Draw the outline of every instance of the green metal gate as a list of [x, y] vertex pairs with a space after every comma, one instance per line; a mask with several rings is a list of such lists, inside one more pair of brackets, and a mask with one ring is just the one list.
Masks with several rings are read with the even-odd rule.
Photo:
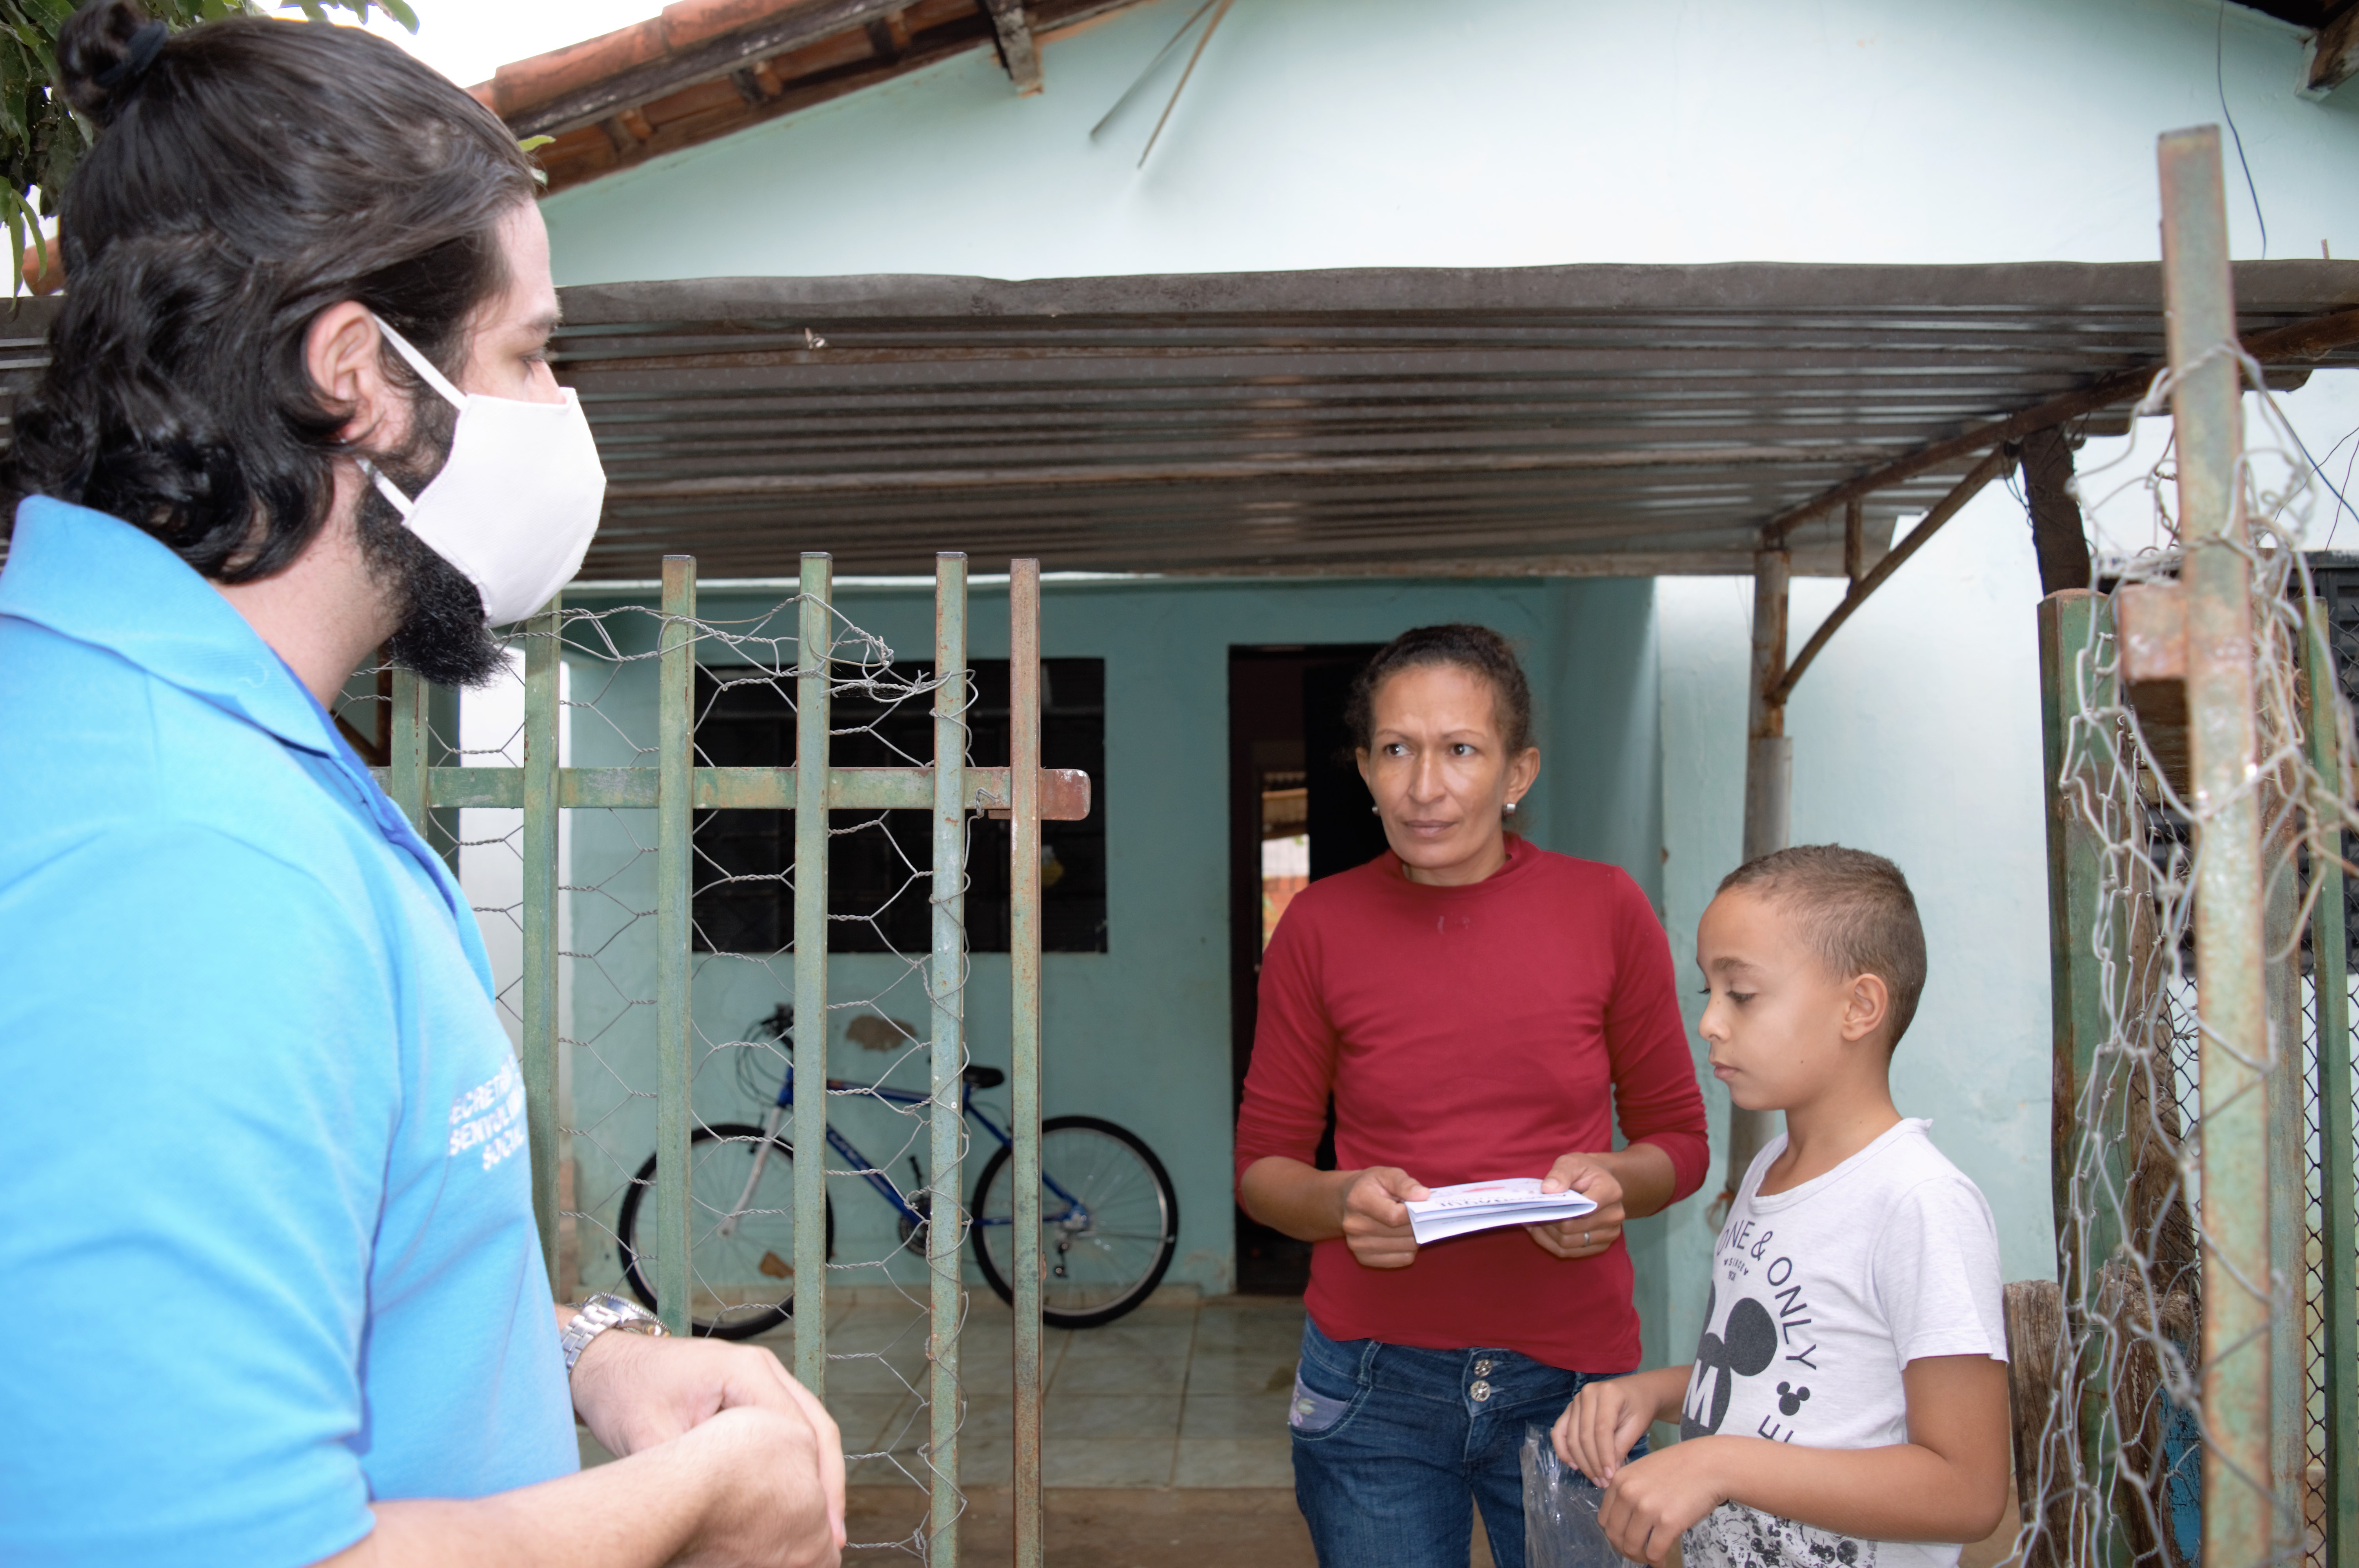
[[[750, 622], [700, 620], [694, 558], [666, 557], [652, 637], [616, 618], [646, 610], [590, 611], [552, 603], [520, 629], [524, 683], [520, 763], [462, 766], [454, 703], [409, 675], [392, 673], [382, 784], [430, 840], [455, 851], [459, 809], [519, 812], [521, 978], [514, 998], [527, 1089], [533, 1198], [555, 1290], [565, 1234], [603, 1217], [560, 1200], [560, 1145], [592, 1130], [560, 1127], [560, 1057], [599, 1047], [595, 1039], [560, 1040], [561, 957], [597, 963], [597, 953], [560, 951], [564, 901], [605, 890], [560, 884], [565, 814], [654, 815], [652, 843], [631, 825], [627, 854], [653, 859], [653, 910], [622, 901], [621, 929], [653, 917], [654, 996], [624, 1000], [653, 1012], [653, 1084], [623, 1092], [655, 1102], [653, 1177], [642, 1194], [636, 1255], [670, 1330], [686, 1334], [697, 1301], [723, 1299], [729, 1282], [695, 1278], [690, 1238], [733, 1215], [691, 1200], [692, 1089], [699, 1059], [750, 1044], [701, 1037], [694, 1022], [696, 814], [723, 810], [792, 811], [792, 1066], [799, 1091], [792, 1108], [794, 1257], [772, 1261], [792, 1283], [796, 1377], [824, 1400], [832, 1360], [828, 1336], [830, 1272], [882, 1265], [831, 1260], [827, 1177], [827, 1154], [831, 1101], [842, 1098], [828, 1065], [831, 812], [930, 812], [930, 866], [910, 870], [929, 904], [929, 947], [907, 962], [922, 979], [928, 1014], [922, 1137], [931, 1174], [923, 1186], [926, 1441], [919, 1448], [927, 1517], [896, 1545], [933, 1564], [956, 1563], [960, 1513], [961, 1341], [965, 1314], [962, 1077], [966, 1066], [964, 900], [970, 822], [984, 813], [1009, 821], [1012, 1029], [1014, 1524], [1018, 1564], [1039, 1563], [1040, 1256], [1038, 1137], [1041, 821], [1086, 815], [1088, 779], [1041, 770], [1038, 563], [1014, 561], [1010, 575], [1010, 754], [1007, 767], [975, 767], [969, 757], [966, 557], [938, 557], [931, 673], [895, 684], [886, 644], [845, 622], [833, 604], [830, 557], [805, 554], [795, 596]], [[795, 766], [701, 766], [696, 742], [699, 663], [745, 658], [793, 705]], [[899, 700], [930, 698], [933, 756], [894, 768], [834, 766], [832, 716], [839, 694], [883, 685]], [[560, 766], [564, 687], [573, 677], [572, 711], [622, 727], [599, 703], [619, 669], [651, 662], [657, 686], [653, 738], [625, 741], [631, 766]]]
[[2171, 364], [2140, 410], [2173, 414], [2172, 467], [2130, 468], [2150, 486], [2166, 549], [2114, 563], [2108, 592], [2059, 592], [2040, 607], [2055, 1028], [2053, 1175], [2060, 1288], [2043, 1334], [2009, 1287], [2027, 1564], [2359, 1568], [2359, 1308], [2354, 1308], [2354, 1092], [2343, 852], [2354, 823], [2354, 738], [2327, 620], [2301, 557], [2307, 472], [2280, 488], [2257, 477], [2267, 437], [2246, 445], [2243, 398], [2258, 392], [2265, 427], [2295, 449], [2235, 334], [2216, 129], [2167, 135], [2160, 148]]

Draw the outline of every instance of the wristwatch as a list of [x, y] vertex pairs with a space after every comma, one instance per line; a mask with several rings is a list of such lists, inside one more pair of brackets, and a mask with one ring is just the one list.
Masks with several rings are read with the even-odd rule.
[[569, 1376], [586, 1347], [600, 1335], [611, 1329], [659, 1337], [669, 1333], [660, 1321], [638, 1305], [611, 1294], [597, 1294], [573, 1304], [574, 1314], [560, 1335], [565, 1367]]

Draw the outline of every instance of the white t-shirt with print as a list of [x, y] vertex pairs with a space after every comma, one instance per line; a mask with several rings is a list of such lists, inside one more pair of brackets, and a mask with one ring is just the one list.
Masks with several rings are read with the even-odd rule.
[[[1908, 1441], [1902, 1368], [1917, 1358], [1976, 1354], [2006, 1360], [1997, 1242], [1992, 1213], [1977, 1187], [1931, 1144], [1924, 1119], [1905, 1119], [1834, 1169], [1788, 1191], [1764, 1197], [1756, 1189], [1787, 1140], [1776, 1137], [1750, 1166], [1713, 1250], [1710, 1303], [1684, 1405], [1680, 1435], [1742, 1434], [1813, 1447], [1852, 1449], [1897, 1444]], [[1686, 1532], [1682, 1550], [1686, 1568], [1956, 1568], [1959, 1546], [1853, 1539], [1726, 1503]]]

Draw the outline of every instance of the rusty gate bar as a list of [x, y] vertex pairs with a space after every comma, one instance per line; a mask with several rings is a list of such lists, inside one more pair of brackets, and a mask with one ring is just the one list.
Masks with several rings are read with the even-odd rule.
[[2234, 332], [2218, 131], [2209, 126], [2164, 135], [2158, 144], [2163, 249], [2181, 536], [2186, 545], [2187, 687], [2197, 842], [2195, 917], [2200, 1038], [2202, 1407], [2204, 1417], [2202, 1559], [2205, 1568], [2237, 1568], [2270, 1558], [2277, 1531], [2270, 1462], [2271, 1398], [2267, 1006], [2262, 935], [2262, 872], [2253, 780], [2255, 732], [2249, 567], [2239, 547], [2240, 365], [2230, 352]]
[[524, 786], [521, 831], [522, 886], [521, 890], [520, 1065], [527, 1087], [527, 1144], [534, 1209], [552, 1294], [560, 1292], [558, 1162], [559, 1006], [559, 780], [562, 600], [560, 593], [530, 620], [525, 643]]
[[960, 1203], [964, 986], [967, 968], [962, 915], [967, 805], [963, 793], [970, 709], [966, 662], [966, 557], [959, 552], [937, 556], [934, 723], [935, 750], [929, 992], [931, 999], [931, 1184], [926, 1231], [931, 1303], [929, 1458], [932, 1482], [929, 1563], [938, 1568], [955, 1568], [958, 1557], [960, 1395], [958, 1340], [964, 1301], [959, 1263], [963, 1233]]
[[799, 560], [794, 797], [793, 954], [794, 1016], [792, 1063], [795, 1091], [791, 1140], [795, 1152], [795, 1368], [797, 1377], [816, 1398], [825, 1398], [827, 1292], [826, 1155], [827, 1085], [828, 786], [831, 774], [832, 558], [825, 553], [806, 553]]
[[1014, 1463], [1013, 1466], [1014, 1568], [1041, 1568], [1043, 1552], [1040, 1478], [1041, 1276], [1038, 1175], [1041, 925], [1039, 563], [1017, 558], [1010, 566], [1010, 953], [1012, 1009], [1012, 1228]]
[[[2324, 1492], [2325, 1562], [2333, 1568], [2359, 1568], [2359, 1292], [2354, 1290], [2359, 1270], [2359, 1194], [2354, 1181], [2354, 1111], [2344, 872], [2339, 860], [2343, 836], [2337, 821], [2323, 853], [2311, 853], [2317, 886], [2312, 922], [2317, 1028], [2322, 1287], [2317, 1308], [2321, 1317], [2320, 1352], [2324, 1361]], [[2338, 741], [2342, 721], [2331, 622], [2323, 604], [2313, 599], [2308, 607], [2308, 643], [2304, 655], [2310, 762], [2343, 801], [2351, 798], [2353, 781], [2345, 775]]]
[[691, 1333], [692, 1290], [689, 1088], [690, 1077], [690, 912], [695, 579], [695, 557], [677, 555], [663, 557], [658, 676], [657, 902], [657, 1129], [653, 1185], [655, 1263], [650, 1281], [665, 1326], [677, 1336]]

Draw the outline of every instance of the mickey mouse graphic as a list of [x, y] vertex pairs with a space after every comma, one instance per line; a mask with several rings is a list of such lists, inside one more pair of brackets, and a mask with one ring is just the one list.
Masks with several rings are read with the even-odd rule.
[[[1767, 1309], [1753, 1298], [1744, 1296], [1734, 1304], [1721, 1334], [1703, 1333], [1699, 1347], [1696, 1368], [1682, 1413], [1680, 1439], [1717, 1433], [1727, 1413], [1737, 1379], [1756, 1376], [1767, 1369], [1777, 1355], [1777, 1328]], [[1788, 1413], [1798, 1411], [1809, 1390], [1793, 1397], [1782, 1384], [1779, 1394], [1793, 1400]], [[1716, 1309], [1716, 1286], [1707, 1303], [1706, 1323], [1710, 1323]]]

